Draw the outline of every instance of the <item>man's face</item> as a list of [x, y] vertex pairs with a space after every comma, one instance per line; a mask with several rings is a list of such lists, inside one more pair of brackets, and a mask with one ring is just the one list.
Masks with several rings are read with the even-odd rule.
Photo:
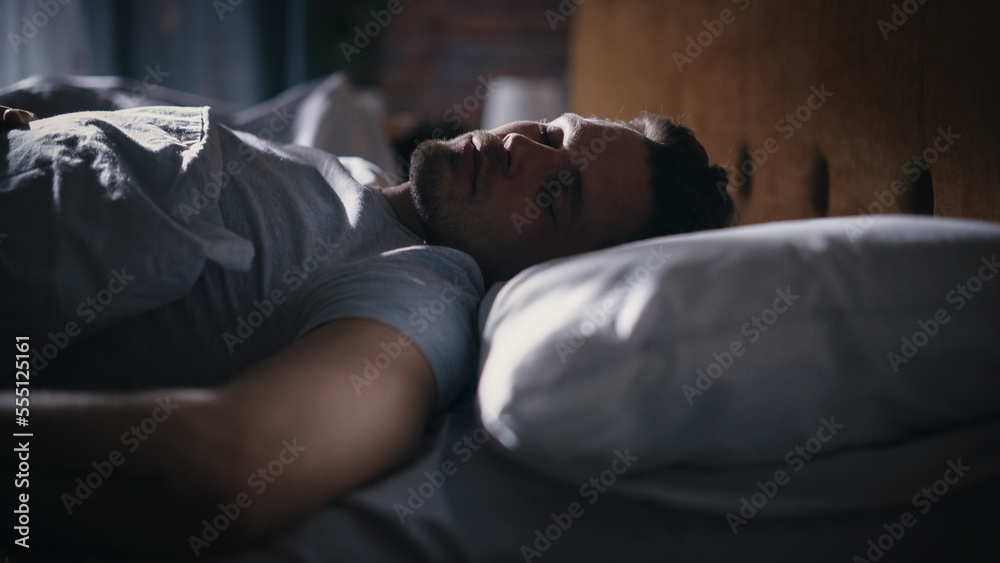
[[632, 129], [613, 123], [566, 114], [549, 123], [516, 122], [491, 130], [477, 130], [446, 141], [426, 141], [417, 148], [411, 160], [412, 194], [429, 242], [461, 249], [477, 260], [487, 281], [506, 280], [524, 268], [549, 259], [597, 249], [636, 238], [651, 216], [653, 203], [644, 137]]

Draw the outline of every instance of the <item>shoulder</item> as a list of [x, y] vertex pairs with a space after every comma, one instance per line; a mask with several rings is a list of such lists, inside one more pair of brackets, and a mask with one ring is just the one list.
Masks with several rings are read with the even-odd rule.
[[484, 293], [482, 277], [477, 265], [468, 255], [450, 248], [430, 246], [414, 246], [386, 252], [342, 265], [321, 283], [315, 284], [303, 298], [300, 336], [324, 324], [338, 319], [357, 318], [372, 320], [390, 326], [414, 343], [429, 363], [438, 384], [439, 406], [447, 404], [474, 374], [478, 353], [477, 317], [479, 304]]

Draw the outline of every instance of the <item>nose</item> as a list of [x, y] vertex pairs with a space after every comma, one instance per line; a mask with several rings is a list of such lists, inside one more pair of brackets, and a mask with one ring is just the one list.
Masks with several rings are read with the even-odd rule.
[[544, 177], [560, 162], [560, 154], [558, 150], [543, 144], [539, 143], [520, 133], [513, 132], [507, 134], [503, 139], [503, 145], [509, 155], [509, 166], [504, 174], [508, 177], [515, 178], [534, 175], [539, 172]]

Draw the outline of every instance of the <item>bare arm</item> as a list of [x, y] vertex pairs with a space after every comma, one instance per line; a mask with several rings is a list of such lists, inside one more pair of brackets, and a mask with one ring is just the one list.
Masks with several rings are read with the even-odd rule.
[[[227, 545], [239, 545], [291, 525], [351, 489], [395, 467], [412, 454], [430, 414], [437, 389], [429, 365], [416, 346], [401, 346], [399, 356], [369, 385], [356, 390], [350, 375], [363, 373], [365, 359], [377, 356], [383, 343], [398, 342], [399, 332], [378, 322], [348, 318], [324, 325], [272, 358], [252, 368], [225, 387], [212, 390], [176, 390], [130, 395], [32, 393], [31, 425], [36, 437], [58, 436], [59, 449], [39, 452], [34, 460], [44, 472], [38, 486], [48, 488], [42, 501], [55, 520], [45, 523], [71, 531], [92, 522], [98, 523], [82, 539], [159, 554], [174, 553], [193, 555], [194, 546], [211, 555]], [[107, 460], [112, 450], [120, 450], [124, 462], [79, 505], [69, 501], [74, 514], [69, 514], [65, 493], [73, 494], [77, 479], [95, 471], [92, 463]], [[203, 520], [211, 520], [223, 512], [219, 505], [241, 508], [214, 540], [205, 542]], [[124, 442], [132, 426], [157, 415], [163, 421], [131, 452]]]

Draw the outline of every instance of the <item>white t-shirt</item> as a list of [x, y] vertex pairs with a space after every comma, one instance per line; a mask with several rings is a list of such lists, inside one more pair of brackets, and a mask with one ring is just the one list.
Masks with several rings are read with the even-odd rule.
[[[334, 155], [304, 147], [274, 144], [214, 123], [207, 108], [156, 107], [117, 111], [68, 114], [32, 123], [30, 129], [11, 131], [0, 183], [0, 223], [6, 236], [0, 243], [0, 334], [32, 335], [33, 385], [66, 388], [113, 389], [218, 385], [324, 323], [340, 318], [361, 317], [386, 323], [410, 337], [430, 363], [438, 383], [438, 406], [444, 406], [474, 377], [477, 352], [476, 309], [484, 288], [480, 272], [471, 257], [453, 249], [425, 245], [400, 223], [381, 193], [357, 182]], [[369, 359], [372, 372], [385, 368], [395, 348], [387, 342], [383, 352]]]

